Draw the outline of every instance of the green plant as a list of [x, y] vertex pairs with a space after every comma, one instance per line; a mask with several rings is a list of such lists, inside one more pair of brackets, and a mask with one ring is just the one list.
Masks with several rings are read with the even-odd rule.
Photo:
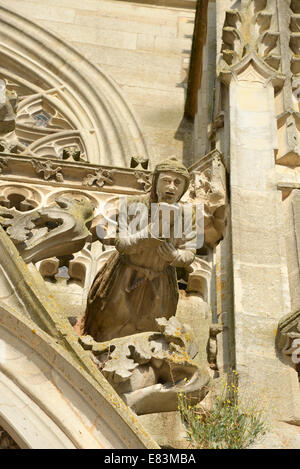
[[267, 429], [267, 425], [264, 421], [264, 414], [253, 401], [245, 400], [241, 403], [239, 398], [238, 387], [233, 384], [225, 384], [218, 395], [212, 390], [210, 390], [211, 400], [208, 411], [201, 405], [193, 404], [191, 400], [182, 393], [178, 394], [178, 408], [181, 414], [182, 419], [185, 424], [187, 433], [187, 438], [191, 443], [193, 447], [201, 449], [241, 449], [249, 447], [257, 438], [265, 433]]

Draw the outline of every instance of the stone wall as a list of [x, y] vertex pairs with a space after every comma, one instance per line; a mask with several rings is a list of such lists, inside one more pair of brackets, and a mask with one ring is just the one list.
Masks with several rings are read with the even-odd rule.
[[216, 83], [215, 81], [216, 71], [216, 5], [215, 1], [210, 1], [208, 7], [208, 14], [207, 37], [205, 46], [203, 52], [203, 67], [201, 85], [198, 96], [198, 111], [195, 117], [194, 138], [194, 154], [196, 160], [207, 153], [212, 149], [209, 138], [208, 139], [210, 133], [209, 126], [214, 116], [214, 95]]
[[190, 124], [182, 123], [186, 81], [193, 30], [194, 9], [189, 8], [193, 1], [181, 1], [182, 8], [157, 6], [157, 2], [142, 4], [113, 0], [54, 0], [50, 2], [46, 0], [3, 0], [3, 4], [47, 29], [73, 46], [94, 64], [116, 81], [121, 88], [125, 97], [132, 106], [145, 134], [152, 157], [152, 164], [172, 153], [181, 158], [183, 155], [190, 155]]
[[[217, 47], [216, 62], [217, 76], [214, 99], [207, 102], [214, 105], [214, 111], [211, 115], [212, 124], [207, 129], [207, 140], [215, 123], [215, 146], [223, 155], [228, 172], [228, 183], [230, 198], [230, 217], [227, 234], [216, 251], [216, 302], [213, 306], [224, 324], [224, 334], [220, 336], [218, 363], [220, 372], [234, 368], [238, 374], [239, 394], [243, 403], [257, 395], [265, 412], [265, 418], [272, 421], [272, 436], [260, 447], [299, 447], [299, 385], [298, 374], [276, 343], [278, 325], [283, 317], [298, 310], [299, 305], [297, 247], [298, 232], [296, 194], [291, 194], [292, 189], [297, 189], [299, 158], [295, 120], [299, 104], [293, 97], [293, 90], [296, 85], [291, 77], [295, 60], [289, 49], [289, 44], [294, 44], [293, 52], [299, 48], [293, 22], [299, 13], [294, 3], [271, 0], [264, 2], [248, 1], [216, 0], [216, 43]], [[294, 432], [295, 440], [289, 442], [279, 421], [291, 422], [290, 433]], [[205, 141], [204, 115], [196, 132], [203, 146]], [[205, 74], [199, 96], [200, 101], [206, 98], [208, 87]], [[279, 8], [287, 8], [282, 13]]]

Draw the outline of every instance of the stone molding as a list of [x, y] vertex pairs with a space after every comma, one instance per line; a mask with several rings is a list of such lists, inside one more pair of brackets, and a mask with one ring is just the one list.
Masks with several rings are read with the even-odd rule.
[[299, 130], [300, 122], [300, 34], [300, 10], [298, 1], [292, 0], [288, 2], [278, 1], [278, 13], [280, 37], [280, 44], [282, 60], [282, 70], [286, 77], [283, 90], [278, 98], [277, 122], [280, 139], [278, 152], [276, 152], [276, 160], [277, 164], [294, 167], [300, 165], [300, 134]]
[[[92, 447], [156, 448], [157, 446], [138, 423], [131, 412], [106, 381], [89, 356], [78, 343], [78, 338], [68, 320], [60, 315], [60, 307], [49, 292], [40, 274], [34, 269], [29, 269], [19, 255], [12, 242], [0, 227], [0, 272], [2, 280], [1, 285], [14, 285], [14, 290], [11, 294], [23, 307], [8, 307], [6, 298], [4, 303], [1, 298], [0, 304], [1, 316], [0, 321], [1, 337], [5, 345], [5, 353], [12, 347], [18, 347], [20, 356], [24, 357], [29, 356], [36, 375], [39, 371], [44, 378], [41, 383], [51, 385], [53, 379], [62, 384], [61, 379], [73, 388], [77, 399], [83, 400], [79, 406], [83, 413], [76, 424], [81, 425], [92, 409], [96, 422], [100, 414], [98, 444], [95, 440]], [[74, 436], [74, 421], [62, 423], [56, 407], [47, 394], [38, 392], [40, 387], [26, 377], [26, 373], [16, 373], [17, 360], [5, 360], [5, 355], [1, 354], [1, 368], [4, 374], [4, 380], [13, 375], [15, 384], [25, 393], [28, 399], [39, 403], [39, 417], [43, 419], [43, 411], [47, 414], [71, 441], [75, 447], [90, 447], [91, 441], [88, 429], [85, 425], [85, 435]], [[19, 435], [18, 444], [22, 441], [24, 430], [20, 422], [14, 430]], [[12, 420], [0, 414], [0, 425], [6, 428]], [[64, 444], [67, 440], [62, 439], [60, 443]], [[42, 373], [45, 366], [49, 369]], [[65, 389], [66, 399], [69, 392]], [[23, 446], [28, 447], [23, 439]], [[24, 346], [28, 352], [24, 353]]]
[[[0, 174], [0, 180], [40, 184], [50, 186], [79, 189], [85, 189], [89, 191], [100, 191], [112, 193], [118, 192], [123, 193], [144, 193], [143, 187], [136, 175], [136, 171], [132, 169], [96, 165], [92, 164], [45, 158], [35, 158], [25, 155], [16, 155], [0, 152], [1, 160], [3, 160], [3, 168]], [[139, 170], [140, 176], [147, 179], [152, 172], [144, 170]], [[59, 179], [57, 173], [62, 176]], [[105, 176], [101, 178], [101, 173]], [[113, 179], [109, 182], [112, 177]]]

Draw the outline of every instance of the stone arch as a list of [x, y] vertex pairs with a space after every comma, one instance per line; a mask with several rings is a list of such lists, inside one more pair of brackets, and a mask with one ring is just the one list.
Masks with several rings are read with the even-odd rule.
[[17, 311], [0, 301], [0, 426], [4, 428], [21, 448], [44, 449], [64, 449], [79, 448], [92, 449], [115, 448], [144, 448], [151, 444], [146, 435], [137, 434], [119, 414], [120, 405], [118, 397], [111, 388], [111, 394], [106, 394], [95, 385], [95, 381], [82, 370], [57, 342]]
[[18, 445], [22, 449], [76, 449], [75, 445], [71, 441], [40, 407], [39, 408], [32, 398], [21, 389], [7, 376], [0, 371], [1, 406], [0, 411], [0, 422], [2, 426]]
[[[72, 47], [38, 25], [1, 5], [0, 10], [0, 55], [1, 59], [0, 78], [5, 78], [15, 90], [21, 92], [26, 101], [22, 108], [23, 116], [18, 133], [26, 133], [26, 122], [24, 122], [24, 112], [30, 113], [34, 106], [39, 106], [45, 110], [56, 109], [52, 121], [66, 138], [68, 129], [71, 135], [67, 145], [72, 145], [72, 136], [86, 154], [87, 161], [96, 164], [103, 164], [115, 166], [129, 166], [131, 157], [138, 156], [149, 157], [143, 135], [132, 111], [117, 85], [97, 67], [91, 63]], [[54, 138], [51, 129], [44, 137], [48, 143]], [[27, 154], [36, 149], [36, 142], [32, 147], [26, 148]]]

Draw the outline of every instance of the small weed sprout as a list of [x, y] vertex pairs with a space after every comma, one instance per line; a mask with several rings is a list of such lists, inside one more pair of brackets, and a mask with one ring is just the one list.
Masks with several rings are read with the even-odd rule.
[[240, 449], [247, 448], [256, 441], [258, 437], [264, 435], [268, 429], [264, 419], [264, 412], [258, 408], [258, 404], [252, 399], [245, 400], [241, 403], [239, 397], [239, 391], [238, 387], [235, 383], [237, 379], [229, 379], [230, 384], [224, 383], [219, 392], [214, 389], [210, 389], [211, 401], [207, 408], [200, 404], [196, 404], [183, 393], [178, 393], [178, 408], [186, 428], [187, 436], [188, 440], [194, 448], [203, 449]]

